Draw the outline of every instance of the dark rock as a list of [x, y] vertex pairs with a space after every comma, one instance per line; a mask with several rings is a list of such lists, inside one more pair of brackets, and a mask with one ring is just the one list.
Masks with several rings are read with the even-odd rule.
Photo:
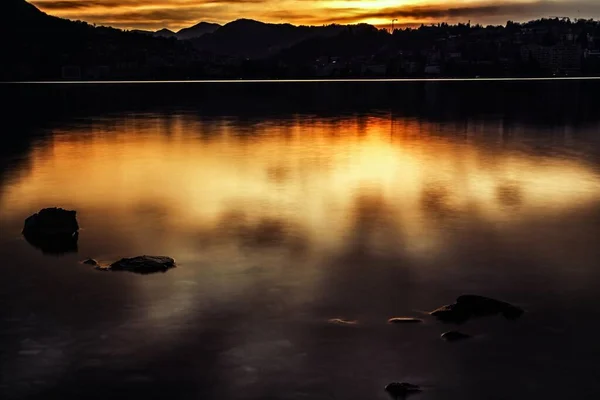
[[457, 331], [448, 331], [450, 332], [446, 332], [441, 335], [441, 338], [447, 341], [451, 342], [463, 340], [471, 338], [471, 336]]
[[401, 382], [392, 382], [385, 387], [385, 391], [394, 399], [405, 399], [408, 395], [417, 393], [421, 392], [421, 388], [417, 385], [412, 384], [404, 382], [400, 383]]
[[517, 307], [508, 303], [501, 301], [481, 296], [473, 295], [463, 295], [458, 297], [456, 303], [443, 306], [429, 313], [444, 322], [462, 323], [472, 318], [482, 317], [500, 314], [509, 319], [516, 319], [522, 315], [524, 311]]
[[24, 223], [24, 227], [22, 233], [28, 243], [35, 247], [40, 249], [43, 253], [58, 255], [73, 252], [77, 252], [78, 233], [79, 227], [76, 217], [76, 211], [71, 211], [58, 208], [47, 208], [27, 218]]
[[441, 307], [431, 312], [430, 314], [438, 319], [443, 322], [463, 323], [468, 320], [471, 316], [471, 314], [467, 308], [463, 307], [459, 307], [455, 304], [449, 304]]
[[525, 311], [506, 302], [505, 302], [477, 295], [462, 295], [457, 298], [456, 304], [460, 306], [469, 309], [474, 316], [483, 316], [500, 314], [509, 319], [515, 319], [521, 316]]
[[388, 320], [388, 323], [397, 324], [406, 324], [419, 323], [424, 322], [420, 319], [411, 317], [393, 317]]
[[78, 249], [78, 233], [65, 235], [43, 235], [25, 234], [24, 237], [29, 244], [42, 251], [42, 253], [50, 255], [61, 255], [69, 253], [77, 253]]
[[87, 265], [96, 266], [98, 265], [98, 262], [96, 260], [92, 259], [86, 259], [88, 260], [84, 260], [82, 263]]
[[169, 257], [159, 256], [149, 256], [145, 255], [131, 258], [124, 258], [111, 264], [107, 269], [113, 271], [125, 271], [142, 274], [148, 274], [160, 272], [165, 272], [176, 266], [175, 260]]
[[31, 216], [26, 219], [24, 224], [23, 233], [25, 235], [43, 236], [56, 235], [73, 235], [80, 229], [76, 217], [76, 211], [65, 210], [61, 208], [46, 208]]

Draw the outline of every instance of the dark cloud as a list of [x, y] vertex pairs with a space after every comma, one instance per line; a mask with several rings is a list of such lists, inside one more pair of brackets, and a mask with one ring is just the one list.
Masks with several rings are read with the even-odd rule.
[[142, 5], [150, 3], [142, 0], [138, 1], [132, 1], [128, 2], [112, 0], [95, 0], [73, 1], [47, 1], [32, 1], [31, 3], [44, 10], [82, 10], [102, 7], [111, 8], [116, 8], [121, 7], [124, 5]]
[[32, 4], [44, 9], [51, 10], [62, 10], [66, 11], [75, 10], [81, 10], [99, 8], [113, 8], [136, 7], [149, 6], [165, 8], [171, 8], [176, 9], [182, 6], [194, 6], [199, 7], [216, 4], [255, 4], [268, 2], [268, 0], [180, 0], [176, 1], [162, 0], [85, 0], [81, 1], [69, 0], [56, 1], [52, 0], [41, 0], [39, 1], [32, 1]]

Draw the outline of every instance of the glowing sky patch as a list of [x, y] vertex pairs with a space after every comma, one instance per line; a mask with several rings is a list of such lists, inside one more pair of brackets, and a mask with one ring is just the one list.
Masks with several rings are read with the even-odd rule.
[[572, 18], [600, 18], [600, 1], [596, 0], [372, 0], [34, 0], [34, 4], [47, 13], [71, 19], [78, 19], [98, 24], [127, 28], [159, 29], [165, 27], [176, 30], [192, 25], [200, 21], [224, 23], [241, 18], [250, 18], [267, 22], [318, 25], [332, 23], [356, 23], [365, 22], [383, 26], [390, 24], [392, 19], [397, 19], [398, 25], [444, 22], [464, 22], [469, 21], [485, 24], [502, 24], [508, 20], [521, 21], [550, 16], [568, 16]]

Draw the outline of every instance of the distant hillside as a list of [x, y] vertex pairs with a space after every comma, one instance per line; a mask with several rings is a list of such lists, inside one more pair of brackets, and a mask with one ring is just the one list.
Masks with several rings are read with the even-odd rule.
[[214, 23], [201, 22], [191, 27], [182, 29], [176, 33], [176, 37], [181, 40], [186, 40], [191, 39], [198, 38], [206, 34], [213, 33], [222, 26]]
[[90, 80], [115, 79], [157, 80], [165, 79], [249, 79], [382, 76], [405, 77], [435, 76], [458, 77], [487, 76], [557, 76], [600, 75], [600, 22], [580, 19], [574, 22], [560, 18], [544, 19], [521, 24], [508, 22], [506, 26], [454, 25], [442, 24], [397, 30], [391, 33], [367, 24], [318, 26], [296, 26], [289, 24], [272, 24], [246, 19], [236, 20], [223, 26], [201, 23], [176, 33], [167, 29], [156, 32], [142, 31], [124, 31], [113, 28], [92, 26], [82, 21], [71, 21], [50, 16], [23, 0], [1, 0], [0, 19], [2, 58], [0, 65], [0, 81], [74, 79]]
[[280, 52], [279, 57], [286, 62], [301, 62], [312, 61], [321, 56], [326, 55], [332, 55], [345, 57], [356, 56], [372, 56], [379, 52], [381, 48], [389, 43], [388, 39], [389, 35], [370, 25], [364, 24], [346, 26], [336, 35], [321, 37], [314, 36], [303, 41], [299, 42]]
[[153, 33], [153, 36], [157, 37], [170, 38], [176, 37], [176, 33], [170, 30], [165, 28], [166, 29], [162, 29]]
[[[60, 79], [64, 71], [64, 67], [75, 66], [80, 70], [81, 78], [94, 79], [110, 73], [110, 77], [141, 77], [145, 75], [149, 78], [163, 66], [176, 65], [184, 67], [195, 58], [195, 50], [184, 43], [133, 32], [125, 32], [117, 29], [104, 27], [95, 27], [83, 22], [71, 21], [50, 16], [23, 0], [3, 0], [1, 17], [3, 28], [10, 30], [11, 35], [0, 35], [0, 44], [3, 54], [3, 61], [0, 65], [0, 80]], [[76, 68], [72, 76], [78, 76]]]
[[131, 32], [141, 34], [150, 35], [154, 35], [156, 32], [145, 30], [135, 29], [128, 32]]
[[213, 52], [218, 54], [248, 57], [267, 57], [304, 40], [314, 37], [323, 37], [336, 35], [345, 29], [341, 25], [333, 25], [321, 27], [297, 26], [289, 24], [271, 24], [245, 19], [240, 19], [222, 26], [211, 34], [207, 34], [193, 41], [196, 47], [201, 50]]
[[26, 31], [34, 33], [40, 32], [51, 25], [57, 28], [59, 23], [66, 21], [46, 14], [38, 9], [33, 5], [23, 0], [2, 0], [0, 19], [2, 26], [12, 29], [16, 29], [20, 31]]

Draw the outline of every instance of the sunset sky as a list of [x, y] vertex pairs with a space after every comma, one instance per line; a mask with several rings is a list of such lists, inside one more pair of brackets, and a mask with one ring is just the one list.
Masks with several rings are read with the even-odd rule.
[[165, 27], [175, 30], [192, 25], [200, 21], [224, 23], [240, 18], [250, 18], [267, 22], [317, 25], [329, 23], [353, 23], [364, 22], [382, 26], [389, 25], [392, 19], [396, 17], [398, 25], [413, 25], [423, 23], [471, 21], [486, 24], [501, 24], [509, 20], [521, 21], [550, 16], [568, 16], [574, 18], [600, 18], [600, 0], [392, 0], [36, 0], [31, 2], [47, 13], [71, 19], [80, 19], [92, 23], [125, 28], [159, 29]]

